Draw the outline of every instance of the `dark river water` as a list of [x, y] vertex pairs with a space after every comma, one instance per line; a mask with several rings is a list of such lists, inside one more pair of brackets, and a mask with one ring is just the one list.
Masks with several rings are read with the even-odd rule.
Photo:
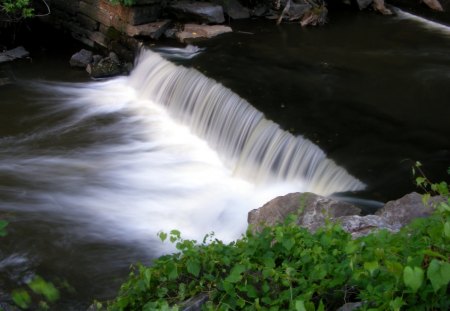
[[[0, 301], [8, 301], [8, 292], [21, 286], [37, 273], [61, 288], [62, 298], [54, 310], [85, 310], [91, 301], [112, 298], [127, 275], [130, 264], [140, 261], [149, 262], [154, 256], [172, 249], [156, 241], [156, 233], [161, 230], [179, 229], [189, 237], [198, 238], [212, 230], [226, 240], [237, 238], [245, 229], [246, 213], [279, 194], [310, 189], [307, 185], [277, 182], [259, 185], [258, 181], [238, 177], [222, 162], [223, 156], [217, 150], [168, 113], [165, 107], [149, 101], [140, 74], [103, 81], [91, 81], [84, 71], [69, 68], [68, 59], [79, 47], [69, 44], [62, 46], [39, 44], [30, 48], [33, 59], [0, 65], [0, 78], [8, 78], [12, 83], [0, 86], [0, 218], [9, 220], [8, 235], [0, 240]], [[342, 12], [330, 14], [330, 24], [319, 28], [302, 28], [296, 24], [276, 26], [271, 22], [233, 22], [234, 33], [196, 44], [206, 49], [193, 59], [174, 61], [184, 66], [192, 67], [229, 88], [287, 131], [311, 140], [332, 160], [366, 185], [366, 190], [344, 194], [372, 207], [415, 190], [411, 170], [414, 161], [421, 161], [429, 177], [436, 180], [445, 178], [450, 159], [450, 29], [428, 24], [406, 17], [386, 17], [367, 13]]]

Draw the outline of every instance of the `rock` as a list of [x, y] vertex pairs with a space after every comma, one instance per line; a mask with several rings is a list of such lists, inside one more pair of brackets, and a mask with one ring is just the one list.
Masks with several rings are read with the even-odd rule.
[[431, 215], [433, 211], [432, 204], [442, 201], [442, 197], [432, 197], [429, 202], [431, 206], [425, 206], [422, 201], [422, 196], [415, 192], [408, 194], [397, 200], [387, 202], [380, 210], [376, 212], [376, 215], [382, 217], [391, 225], [397, 226], [399, 228], [410, 223], [410, 222], [416, 218], [427, 217]]
[[306, 3], [299, 4], [292, 2], [291, 3], [288, 10], [285, 13], [283, 18], [288, 20], [290, 21], [300, 19], [307, 13], [311, 11], [313, 7], [310, 4]]
[[356, 2], [360, 10], [362, 10], [366, 8], [371, 4], [373, 3], [373, 0], [356, 0]]
[[222, 6], [225, 13], [227, 15], [231, 18], [236, 20], [237, 19], [245, 19], [250, 17], [250, 10], [242, 5], [238, 0], [216, 0], [214, 2]]
[[373, 0], [373, 5], [374, 9], [384, 15], [391, 15], [393, 14], [392, 11], [386, 8], [384, 0]]
[[339, 217], [335, 221], [341, 225], [343, 229], [351, 234], [352, 238], [356, 238], [367, 235], [375, 231], [383, 229], [387, 230], [391, 232], [397, 232], [400, 228], [397, 226], [389, 224], [385, 218], [375, 215], [370, 215], [362, 216], [354, 215], [352, 216]]
[[22, 46], [20, 46], [13, 49], [0, 53], [0, 63], [12, 61], [16, 59], [24, 58], [29, 56], [29, 52], [25, 50], [26, 49]]
[[155, 22], [136, 26], [128, 25], [127, 26], [126, 31], [127, 35], [134, 37], [139, 37], [137, 36], [145, 37], [149, 37], [155, 40], [159, 39], [163, 33], [167, 30], [172, 21], [169, 20], [165, 20], [163, 21]]
[[90, 64], [86, 67], [86, 71], [94, 78], [102, 78], [114, 76], [118, 75], [122, 73], [122, 68], [120, 62], [118, 62], [118, 58], [115, 54], [111, 52], [109, 56], [99, 61], [98, 64]]
[[183, 30], [174, 34], [181, 43], [188, 42], [196, 41], [204, 39], [208, 39], [224, 33], [232, 32], [232, 29], [230, 27], [222, 25], [205, 25], [189, 24], [185, 24]]
[[176, 2], [169, 6], [169, 11], [173, 13], [178, 19], [188, 21], [186, 20], [191, 20], [213, 24], [219, 24], [224, 22], [225, 20], [223, 12], [223, 8], [219, 5], [217, 5], [205, 2]]
[[[367, 235], [375, 231], [383, 229], [392, 232], [396, 232], [416, 218], [431, 216], [434, 207], [426, 206], [422, 203], [422, 196], [416, 193], [411, 193], [397, 200], [388, 202], [374, 215], [359, 216], [360, 209], [350, 204], [338, 201], [310, 193], [292, 193], [287, 195], [275, 198], [267, 203], [261, 208], [250, 211], [248, 215], [248, 221], [250, 228], [253, 232], [260, 232], [264, 226], [272, 226], [284, 222], [287, 216], [293, 214], [298, 215], [297, 224], [313, 232], [318, 228], [324, 225], [326, 219], [340, 224], [344, 230], [350, 233], [354, 239], [356, 238]], [[437, 196], [430, 199], [431, 206], [443, 201], [442, 197]]]
[[74, 67], [78, 67], [85, 68], [92, 62], [93, 57], [93, 53], [90, 51], [83, 49], [78, 52], [72, 55], [71, 59], [70, 60], [70, 65]]
[[20, 311], [20, 309], [16, 307], [11, 305], [4, 302], [0, 302], [0, 310], [5, 311]]
[[268, 9], [266, 5], [261, 3], [257, 5], [251, 10], [250, 11], [251, 16], [257, 17], [261, 17], [263, 16], [267, 13]]
[[283, 222], [289, 214], [294, 214], [298, 215], [297, 224], [308, 229], [313, 231], [324, 225], [327, 218], [331, 220], [339, 217], [351, 215], [356, 215], [360, 213], [360, 209], [348, 203], [338, 201], [311, 193], [292, 193], [287, 195], [278, 197], [270, 201], [260, 208], [250, 211], [248, 215], [248, 222], [254, 232], [260, 232], [264, 226], [272, 226]]
[[438, 11], [443, 12], [444, 10], [441, 4], [438, 0], [423, 0], [424, 3], [430, 8], [436, 11]]
[[363, 303], [361, 302], [356, 302], [352, 303], [346, 303], [335, 311], [351, 311], [356, 310], [361, 307], [362, 307]]
[[95, 54], [97, 55], [93, 55], [92, 62], [92, 64], [96, 65], [100, 62], [103, 57], [101, 55]]
[[182, 303], [181, 308], [182, 311], [200, 311], [202, 310], [202, 306], [209, 300], [209, 296], [205, 293], [202, 293], [198, 295], [193, 297]]

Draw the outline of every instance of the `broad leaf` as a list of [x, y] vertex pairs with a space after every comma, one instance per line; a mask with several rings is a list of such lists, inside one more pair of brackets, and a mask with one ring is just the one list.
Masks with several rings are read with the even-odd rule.
[[423, 282], [424, 276], [424, 271], [419, 267], [415, 267], [413, 268], [409, 266], [408, 266], [404, 268], [403, 274], [403, 278], [405, 285], [411, 289], [414, 293], [420, 288]]
[[444, 262], [434, 259], [430, 262], [429, 268], [428, 266], [427, 276], [430, 281], [431, 281], [434, 291], [436, 292], [441, 288], [447, 285], [450, 281], [450, 265], [448, 262]]

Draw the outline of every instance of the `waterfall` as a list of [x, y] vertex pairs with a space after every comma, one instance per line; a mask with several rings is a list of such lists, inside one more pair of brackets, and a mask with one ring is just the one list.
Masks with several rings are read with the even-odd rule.
[[326, 195], [336, 192], [364, 190], [364, 184], [328, 158], [319, 147], [301, 136], [295, 136], [281, 128], [273, 122], [265, 118], [263, 114], [229, 89], [202, 74], [195, 69], [182, 67], [165, 60], [157, 54], [150, 51], [142, 51], [136, 67], [129, 78], [129, 85], [135, 89], [139, 98], [163, 105], [174, 119], [185, 125], [196, 135], [207, 142], [219, 155], [222, 160], [237, 176], [258, 184], [277, 183], [281, 182], [298, 183], [300, 189]]
[[225, 241], [236, 239], [246, 230], [247, 211], [259, 207], [275, 197], [292, 192], [310, 191], [325, 195], [337, 192], [363, 189], [364, 185], [326, 157], [319, 147], [300, 136], [296, 137], [281, 128], [232, 91], [195, 70], [175, 65], [150, 51], [144, 51], [130, 76], [85, 83], [27, 83], [24, 87], [36, 89], [40, 92], [33, 102], [38, 110], [29, 112], [24, 126], [13, 136], [0, 138], [0, 178], [6, 181], [0, 189], [1, 198], [0, 211], [20, 211], [23, 218], [43, 218], [55, 228], [63, 228], [81, 241], [97, 240], [132, 241], [147, 248], [149, 240], [156, 243], [148, 250], [154, 253], [159, 246], [155, 241], [157, 231], [179, 229], [185, 238], [202, 239], [205, 233], [214, 231], [217, 237]]

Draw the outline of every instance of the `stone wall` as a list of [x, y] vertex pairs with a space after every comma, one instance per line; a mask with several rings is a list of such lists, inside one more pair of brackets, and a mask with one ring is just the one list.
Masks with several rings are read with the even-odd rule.
[[138, 45], [138, 41], [134, 37], [139, 36], [145, 29], [149, 36], [165, 24], [161, 22], [156, 22], [160, 16], [162, 9], [165, 5], [165, 0], [136, 0], [136, 5], [129, 7], [111, 4], [108, 0], [75, 0], [71, 1], [63, 0], [50, 0], [51, 14], [43, 19], [45, 22], [50, 23], [53, 27], [69, 32], [76, 40], [80, 41], [90, 47], [97, 48], [104, 48], [113, 50], [125, 59], [131, 60], [132, 54]]

